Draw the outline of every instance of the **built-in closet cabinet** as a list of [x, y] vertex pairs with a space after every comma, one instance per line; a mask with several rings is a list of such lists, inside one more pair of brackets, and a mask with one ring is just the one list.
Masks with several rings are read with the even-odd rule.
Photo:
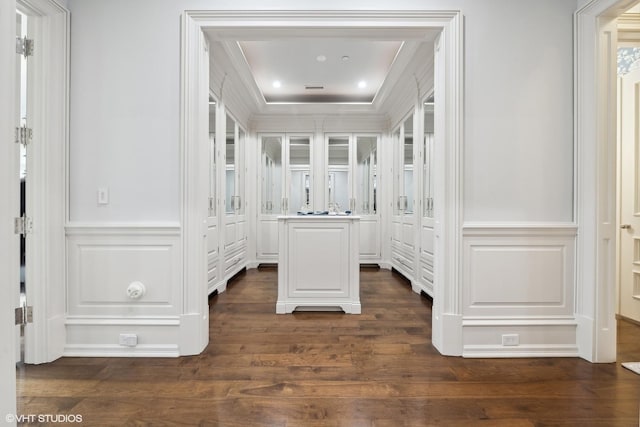
[[327, 133], [325, 137], [325, 160], [327, 181], [325, 198], [328, 210], [350, 211], [355, 215], [360, 216], [360, 261], [364, 263], [378, 261], [381, 253], [380, 226], [380, 216], [378, 210], [378, 170], [379, 134], [339, 134]]
[[301, 210], [314, 210], [312, 194], [313, 182], [312, 134], [261, 134], [259, 137], [260, 169], [259, 173], [257, 257], [260, 262], [277, 262], [278, 256], [278, 223], [277, 219], [278, 215], [295, 214]]
[[434, 144], [434, 107], [433, 102], [425, 102], [423, 106], [423, 134], [420, 160], [422, 165], [421, 227], [420, 240], [420, 252], [419, 275], [418, 279], [422, 289], [433, 297], [434, 246], [434, 200], [433, 195], [434, 191], [433, 172]]
[[224, 129], [225, 141], [223, 158], [224, 164], [224, 212], [223, 216], [224, 228], [224, 275], [226, 279], [244, 267], [247, 256], [246, 252], [247, 230], [245, 207], [246, 203], [245, 198], [245, 162], [246, 132], [227, 112]]
[[416, 148], [414, 144], [414, 117], [413, 112], [392, 132], [392, 140], [394, 152], [393, 183], [393, 211], [391, 229], [391, 248], [392, 266], [403, 274], [409, 279], [414, 281], [416, 277], [416, 216], [416, 207], [419, 211], [420, 201], [415, 198], [415, 183], [419, 181], [416, 176], [415, 159]]
[[219, 262], [219, 244], [218, 189], [218, 166], [216, 136], [216, 118], [218, 106], [214, 99], [210, 98], [209, 105], [208, 171], [208, 206], [206, 223], [207, 225], [207, 277], [209, 293], [213, 291], [218, 285], [221, 280]]

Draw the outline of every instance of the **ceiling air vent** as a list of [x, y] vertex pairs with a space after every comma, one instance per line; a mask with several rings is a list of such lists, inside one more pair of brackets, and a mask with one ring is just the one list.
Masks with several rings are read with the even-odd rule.
[[324, 86], [318, 85], [305, 85], [305, 89], [308, 90], [320, 90], [324, 89]]

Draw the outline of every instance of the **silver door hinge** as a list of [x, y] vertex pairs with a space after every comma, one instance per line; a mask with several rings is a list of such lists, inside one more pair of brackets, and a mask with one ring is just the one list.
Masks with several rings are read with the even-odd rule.
[[26, 147], [32, 140], [33, 135], [33, 131], [25, 125], [15, 128], [15, 142], [22, 145]]
[[25, 301], [24, 305], [15, 309], [15, 325], [26, 325], [29, 323], [33, 323], [33, 306], [27, 306]]
[[209, 210], [212, 211], [213, 211], [214, 207], [214, 198], [211, 198], [210, 196], [209, 201]]
[[24, 215], [20, 217], [14, 218], [14, 234], [25, 235], [32, 232], [32, 219]]
[[22, 55], [26, 58], [33, 55], [34, 43], [33, 39], [28, 39], [27, 37], [21, 38], [16, 36], [16, 53]]

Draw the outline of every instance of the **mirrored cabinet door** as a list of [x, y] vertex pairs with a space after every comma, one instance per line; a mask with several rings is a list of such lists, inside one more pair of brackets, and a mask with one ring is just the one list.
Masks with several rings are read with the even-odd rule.
[[228, 215], [236, 213], [234, 207], [236, 184], [236, 169], [235, 165], [236, 157], [236, 130], [234, 121], [228, 114], [226, 117], [226, 131], [225, 154], [225, 213]]
[[243, 128], [237, 125], [236, 129], [235, 164], [235, 196], [233, 204], [236, 214], [242, 216], [245, 212], [245, 167], [244, 165], [246, 141], [246, 133]]
[[433, 130], [434, 124], [433, 107], [433, 103], [425, 103], [424, 114], [424, 130], [423, 161], [423, 216], [426, 217], [433, 218], [434, 203], [433, 202], [433, 166], [434, 134]]
[[355, 213], [361, 215], [375, 215], [377, 211], [377, 160], [378, 140], [378, 136], [355, 136], [356, 146], [355, 150], [356, 162]]
[[404, 199], [402, 202], [402, 207], [405, 215], [413, 214], [414, 207], [413, 192], [414, 186], [413, 161], [414, 157], [413, 152], [413, 115], [410, 115], [405, 121], [403, 125], [404, 135], [403, 139], [404, 143], [402, 148], [403, 160], [403, 195]]
[[288, 197], [287, 210], [289, 214], [294, 214], [300, 211], [308, 211], [313, 209], [312, 205], [311, 190], [312, 186], [311, 177], [311, 136], [290, 136], [288, 139]]
[[284, 197], [282, 192], [283, 186], [283, 135], [261, 136], [261, 214], [265, 215], [278, 214], [283, 213], [284, 205]]
[[209, 182], [208, 189], [209, 187], [208, 196], [208, 217], [215, 217], [217, 209], [216, 202], [216, 197], [217, 193], [216, 188], [217, 179], [216, 175], [217, 171], [216, 165], [217, 161], [216, 156], [216, 105], [214, 101], [210, 99], [209, 106], [209, 147], [208, 155], [209, 153], [208, 164], [209, 164], [208, 171]]
[[394, 161], [393, 174], [393, 214], [396, 216], [401, 215], [404, 210], [403, 185], [404, 175], [402, 168], [404, 162], [403, 155], [400, 156], [402, 144], [401, 142], [403, 133], [401, 124], [392, 134], [392, 141], [394, 148], [394, 156], [393, 163]]
[[328, 178], [326, 199], [329, 210], [345, 211], [352, 208], [350, 188], [351, 187], [350, 174], [350, 136], [327, 136], [327, 174]]

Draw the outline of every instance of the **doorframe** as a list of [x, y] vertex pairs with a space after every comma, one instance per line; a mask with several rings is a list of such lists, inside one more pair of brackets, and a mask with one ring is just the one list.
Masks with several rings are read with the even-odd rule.
[[616, 41], [610, 32], [603, 30], [605, 23], [618, 16], [637, 0], [593, 0], [577, 10], [574, 16], [574, 130], [576, 220], [580, 227], [577, 239], [577, 276], [576, 297], [577, 343], [580, 356], [591, 362], [607, 363], [616, 361], [616, 249], [618, 245], [616, 186], [617, 174], [616, 105], [617, 99], [615, 75], [611, 75], [610, 71], [615, 64], [611, 64]]
[[[0, 278], [2, 282], [0, 286], [0, 336], [5, 337], [0, 343], [0, 396], [0, 415], [16, 414], [16, 375], [15, 330], [13, 313], [15, 301], [15, 288], [7, 285], [9, 283], [19, 284], [19, 270], [15, 266], [19, 265], [18, 249], [19, 245], [18, 237], [13, 232], [12, 219], [19, 210], [19, 193], [14, 153], [15, 147], [7, 142], [14, 140], [15, 78], [15, 66], [16, 4], [15, 0], [0, 1], [0, 58], [6, 66], [0, 67], [0, 142], [0, 197], [3, 201], [0, 205], [0, 260]], [[16, 421], [6, 418], [8, 425], [16, 425]]]
[[31, 248], [27, 247], [27, 277], [31, 285], [27, 284], [27, 303], [34, 307], [33, 322], [25, 327], [25, 362], [34, 364], [50, 362], [62, 356], [66, 339], [66, 281], [65, 226], [67, 218], [68, 111], [70, 12], [55, 0], [17, 0], [16, 4], [27, 11], [30, 21], [34, 23], [33, 36], [36, 53], [31, 64], [34, 69], [33, 96], [28, 95], [32, 104], [29, 108], [30, 119], [34, 132], [30, 167], [31, 191], [27, 199], [32, 204], [33, 232], [30, 236]]
[[436, 196], [440, 202], [436, 210], [435, 233], [435, 289], [432, 342], [441, 353], [447, 355], [462, 355], [461, 270], [461, 235], [463, 180], [463, 56], [464, 52], [463, 17], [461, 11], [416, 11], [390, 10], [385, 12], [369, 10], [306, 10], [288, 11], [186, 10], [182, 18], [181, 87], [181, 162], [183, 239], [185, 267], [185, 293], [189, 304], [195, 307], [199, 305], [198, 298], [206, 300], [203, 281], [204, 257], [201, 244], [203, 216], [205, 212], [196, 189], [202, 186], [200, 182], [202, 163], [198, 158], [200, 107], [197, 100], [200, 92], [208, 93], [209, 88], [203, 88], [198, 73], [203, 67], [198, 63], [197, 54], [203, 41], [203, 28], [214, 28], [218, 30], [318, 28], [403, 28], [440, 30], [438, 58], [435, 71], [438, 133], [443, 143], [436, 154], [436, 163], [443, 165], [436, 180]]
[[[43, 280], [37, 287], [32, 300], [36, 306], [33, 323], [28, 329], [29, 363], [40, 363], [49, 361], [61, 356], [65, 340], [64, 320], [66, 295], [65, 280], [65, 246], [64, 227], [67, 216], [67, 169], [68, 123], [69, 12], [55, 0], [20, 0], [20, 4], [38, 16], [35, 38], [40, 47], [47, 47], [40, 61], [35, 65], [40, 72], [36, 74], [35, 115], [33, 119], [47, 139], [35, 161], [40, 175], [37, 179], [39, 193], [35, 195], [34, 214], [38, 219], [34, 226], [34, 247], [39, 258], [32, 266], [31, 276]], [[13, 219], [19, 212], [18, 166], [15, 161], [16, 146], [9, 142], [14, 140], [15, 76], [15, 18], [18, 2], [14, 0], [0, 1], [0, 57], [7, 66], [0, 69], [0, 134], [4, 143], [0, 144], [0, 196], [5, 202], [0, 204], [0, 260], [0, 278], [3, 283], [19, 283], [18, 260], [18, 237], [13, 230]], [[15, 340], [9, 339], [0, 343], [0, 414], [16, 414], [16, 401]], [[0, 311], [0, 336], [14, 337], [14, 287], [0, 285], [0, 301], [3, 301]], [[38, 135], [34, 135], [34, 141], [38, 141]], [[9, 424], [16, 423], [6, 418]]]

